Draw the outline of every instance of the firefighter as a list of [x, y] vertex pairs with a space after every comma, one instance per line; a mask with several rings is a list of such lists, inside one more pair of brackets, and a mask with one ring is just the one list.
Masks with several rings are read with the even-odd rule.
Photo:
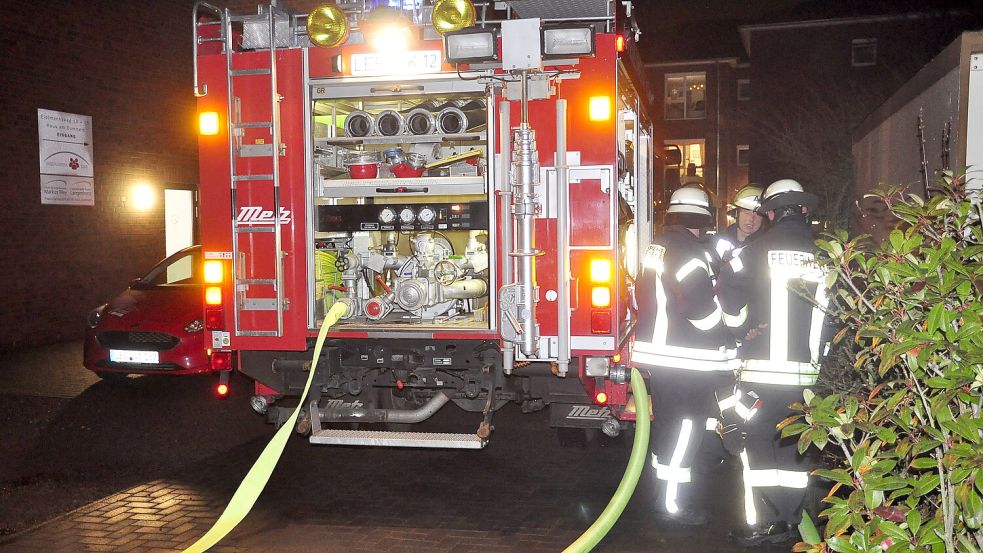
[[762, 193], [761, 187], [753, 184], [742, 187], [736, 192], [731, 204], [730, 214], [734, 217], [736, 221], [714, 237], [714, 250], [721, 260], [726, 261], [731, 257], [731, 253], [737, 248], [744, 246], [747, 242], [762, 226], [762, 215], [755, 211], [759, 205], [759, 199]]
[[724, 265], [720, 278], [720, 295], [727, 314], [742, 318], [738, 327], [740, 365], [736, 387], [731, 395], [717, 399], [727, 421], [737, 423], [743, 438], [737, 446], [743, 469], [744, 506], [747, 526], [732, 533], [736, 541], [746, 546], [786, 542], [795, 538], [808, 482], [809, 462], [798, 454], [795, 439], [782, 439], [775, 425], [792, 414], [788, 406], [803, 399], [803, 391], [817, 380], [825, 297], [824, 276], [815, 261], [815, 237], [810, 227], [809, 215], [816, 207], [817, 199], [794, 180], [782, 179], [773, 183], [764, 191], [758, 211], [766, 216], [772, 225]]
[[655, 513], [658, 517], [687, 525], [700, 525], [706, 522], [706, 512], [696, 506], [692, 485], [700, 478], [692, 469], [703, 438], [720, 440], [716, 434], [706, 435], [716, 429], [717, 410], [714, 390], [729, 383], [732, 388], [736, 352], [733, 341], [723, 323], [721, 307], [714, 293], [710, 264], [712, 259], [704, 233], [714, 223], [708, 194], [699, 188], [681, 188], [673, 193], [666, 211], [663, 231], [645, 253], [642, 272], [635, 288], [639, 318], [632, 353], [632, 363], [649, 371], [653, 403], [654, 426], [651, 461], [659, 491]]

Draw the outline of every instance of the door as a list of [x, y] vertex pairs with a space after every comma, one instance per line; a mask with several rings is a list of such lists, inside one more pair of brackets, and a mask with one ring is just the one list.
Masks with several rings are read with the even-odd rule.
[[165, 208], [165, 243], [166, 257], [184, 248], [194, 244], [195, 212], [195, 194], [193, 190], [168, 188], [164, 190]]

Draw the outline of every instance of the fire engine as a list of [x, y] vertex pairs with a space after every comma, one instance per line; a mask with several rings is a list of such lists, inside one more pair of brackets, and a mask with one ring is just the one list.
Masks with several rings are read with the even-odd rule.
[[[255, 382], [252, 408], [280, 426], [299, 405], [302, 410], [295, 428], [313, 443], [479, 449], [489, 441], [493, 413], [509, 402], [519, 403], [524, 413], [550, 408], [552, 425], [599, 429], [612, 436], [633, 425], [634, 407], [625, 366], [635, 317], [630, 296], [639, 256], [651, 239], [653, 197], [662, 174], [640, 85], [641, 70], [631, 1], [337, 0], [300, 15], [275, 2], [243, 15], [199, 1], [194, 8], [194, 75], [199, 121], [201, 240], [205, 259], [205, 319], [213, 353], [235, 355], [237, 369]], [[423, 433], [412, 429], [450, 402], [459, 410], [462, 433]], [[322, 355], [312, 362], [313, 343], [328, 310], [341, 301], [346, 316], [330, 328]], [[300, 398], [311, 371], [315, 371], [309, 395]]]

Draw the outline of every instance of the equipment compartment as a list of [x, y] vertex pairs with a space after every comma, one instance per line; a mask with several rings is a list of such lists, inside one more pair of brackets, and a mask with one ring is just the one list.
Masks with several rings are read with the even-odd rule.
[[[483, 89], [418, 94], [378, 93], [378, 88], [366, 85], [361, 89], [351, 84], [316, 86], [312, 102], [313, 191], [312, 240], [313, 322], [319, 325], [330, 306], [339, 301], [349, 303], [349, 316], [333, 327], [333, 331], [424, 331], [428, 330], [485, 331], [492, 328], [489, 301], [495, 288], [490, 208], [487, 124], [490, 115]], [[425, 88], [439, 90], [442, 83], [430, 83]]]

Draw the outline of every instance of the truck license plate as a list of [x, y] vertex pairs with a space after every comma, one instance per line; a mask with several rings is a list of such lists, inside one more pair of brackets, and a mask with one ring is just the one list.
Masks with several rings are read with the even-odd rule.
[[395, 52], [387, 53], [367, 53], [351, 54], [351, 75], [385, 75], [435, 73], [441, 71], [442, 55], [441, 50], [430, 50], [426, 51]]
[[159, 362], [159, 353], [155, 351], [118, 350], [110, 350], [110, 361], [122, 363], [149, 363], [153, 364]]

